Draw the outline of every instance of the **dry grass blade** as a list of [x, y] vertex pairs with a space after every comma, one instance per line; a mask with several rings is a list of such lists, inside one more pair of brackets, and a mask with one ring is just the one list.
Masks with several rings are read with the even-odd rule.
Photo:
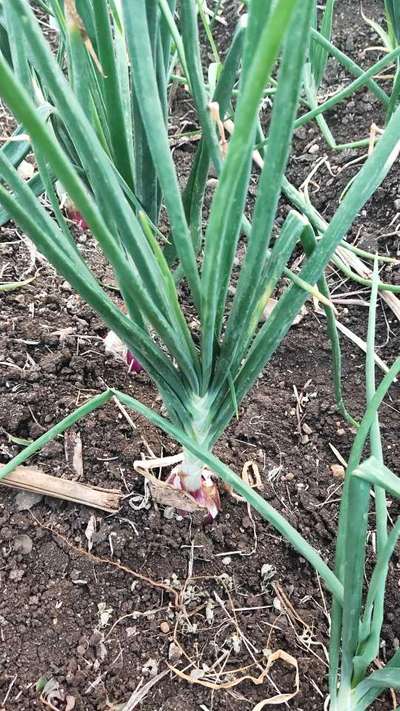
[[347, 466], [347, 462], [334, 445], [330, 442], [329, 441], [329, 446], [334, 454], [338, 460], [343, 466], [346, 470]]
[[[360, 258], [355, 254], [350, 252], [342, 247], [337, 247], [337, 254], [347, 267], [352, 269], [363, 278], [371, 280], [373, 275], [372, 270], [364, 264]], [[394, 293], [383, 290], [378, 292], [381, 297], [387, 304], [399, 321], [400, 319], [400, 301]]]
[[[271, 297], [268, 301], [264, 309], [262, 316], [262, 320], [266, 321], [270, 316], [277, 305], [279, 301]], [[306, 314], [307, 316], [307, 308], [303, 305], [299, 313], [293, 321], [292, 326], [298, 325], [303, 319]], [[331, 302], [322, 295], [319, 291], [318, 294], [314, 296], [314, 298], [330, 306], [332, 306]], [[322, 299], [318, 298], [322, 296]]]
[[21, 281], [13, 282], [0, 282], [0, 292], [8, 292], [13, 291], [28, 285], [29, 284], [36, 279], [36, 275], [27, 279]]
[[[318, 641], [315, 636], [313, 629], [296, 611], [288, 597], [282, 589], [279, 584], [275, 583], [273, 587], [279, 601], [281, 608], [285, 613], [294, 631], [297, 640], [300, 646], [317, 658], [322, 664], [328, 666], [329, 655], [327, 650], [323, 643]], [[323, 652], [323, 658], [313, 649], [316, 647], [321, 648]], [[298, 627], [300, 627], [301, 632], [298, 631]]]
[[0, 137], [0, 142], [30, 142], [30, 138], [28, 134], [19, 134], [17, 135], [10, 135], [12, 136], [2, 135]]
[[149, 460], [143, 459], [134, 461], [134, 469], [139, 472], [139, 469], [144, 470], [159, 469], [157, 468], [168, 466], [172, 466], [180, 463], [183, 459], [183, 455], [181, 452], [180, 454], [167, 457], [154, 458]]
[[64, 436], [64, 443], [65, 457], [68, 464], [75, 473], [78, 479], [82, 478], [84, 473], [83, 468], [83, 460], [82, 441], [80, 433], [69, 429]]
[[386, 303], [395, 315], [400, 322], [400, 302], [397, 296], [391, 292], [385, 291], [380, 293], [381, 297]]
[[[169, 668], [179, 677], [191, 684], [196, 684], [215, 691], [232, 689], [247, 680], [258, 687], [264, 683], [273, 664], [279, 660], [295, 668], [295, 690], [289, 693], [280, 693], [273, 681], [271, 681], [278, 693], [272, 697], [261, 701], [256, 708], [261, 709], [266, 705], [274, 705], [286, 702], [294, 697], [299, 691], [299, 673], [297, 660], [282, 650], [278, 650], [270, 654], [266, 661], [264, 655], [261, 659], [257, 658], [257, 649], [246, 636], [241, 629], [233, 600], [229, 590], [229, 580], [225, 574], [220, 576], [197, 576], [187, 578], [179, 596], [179, 611], [176, 618], [173, 639], [175, 647], [179, 652], [179, 657], [184, 658], [191, 668], [189, 673], [174, 666], [169, 664]], [[193, 602], [194, 589], [197, 585], [213, 581], [223, 586], [227, 598], [226, 602], [214, 591], [214, 597], [230, 624], [234, 628], [237, 639], [241, 641], [246, 648], [251, 660], [236, 669], [225, 669], [225, 665], [229, 658], [230, 651], [225, 649], [215, 664], [206, 670], [201, 664], [201, 658], [193, 659], [180, 642], [179, 630], [184, 622], [189, 623], [192, 617], [208, 606], [198, 589], [197, 597], [199, 602], [194, 609], [189, 610], [185, 607], [187, 594], [189, 602]], [[255, 667], [260, 673], [256, 676], [250, 673]], [[217, 671], [216, 666], [222, 663], [222, 668]]]
[[169, 673], [169, 668], [159, 673], [154, 677], [148, 681], [145, 685], [136, 689], [132, 694], [127, 703], [122, 706], [119, 706], [120, 711], [131, 711], [137, 707], [144, 699], [154, 685], [158, 683], [161, 679]]
[[[336, 319], [336, 325], [338, 330], [342, 332], [346, 337], [356, 345], [365, 353], [367, 352], [367, 346], [366, 342], [347, 327], [342, 323]], [[380, 367], [383, 372], [387, 373], [389, 371], [389, 367], [375, 352], [374, 357], [376, 364]], [[394, 296], [393, 294], [389, 294], [389, 292], [384, 292], [388, 295]], [[400, 306], [400, 302], [394, 297], [399, 304]]]

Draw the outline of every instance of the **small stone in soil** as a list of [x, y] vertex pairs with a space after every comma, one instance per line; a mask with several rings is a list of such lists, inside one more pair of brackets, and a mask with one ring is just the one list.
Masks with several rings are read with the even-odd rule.
[[24, 555], [28, 555], [32, 550], [33, 544], [32, 539], [28, 536], [23, 534], [16, 537], [14, 541], [14, 550], [23, 554]]
[[252, 528], [252, 524], [253, 525], [251, 520], [248, 516], [244, 516], [242, 520], [242, 524], [241, 524], [244, 529]]
[[169, 647], [168, 653], [168, 657], [169, 661], [175, 661], [179, 659], [182, 655], [182, 652], [179, 646], [178, 647], [175, 643], [171, 643]]
[[92, 635], [89, 640], [89, 644], [94, 647], [98, 646], [103, 640], [103, 635], [100, 631], [96, 630]]
[[339, 464], [332, 464], [330, 467], [332, 475], [336, 478], [340, 479], [344, 479], [345, 475], [345, 470], [343, 466]]
[[174, 518], [175, 509], [172, 507], [171, 506], [167, 506], [163, 511], [163, 517], [168, 520], [170, 520]]
[[103, 641], [101, 641], [96, 647], [96, 656], [98, 660], [102, 661], [106, 658], [107, 654], [107, 649]]
[[283, 478], [284, 480], [289, 481], [293, 480], [295, 478], [295, 474], [292, 472], [288, 472]]
[[23, 491], [17, 494], [15, 499], [18, 512], [19, 511], [30, 510], [34, 506], [42, 500], [42, 495], [36, 493], [28, 492]]

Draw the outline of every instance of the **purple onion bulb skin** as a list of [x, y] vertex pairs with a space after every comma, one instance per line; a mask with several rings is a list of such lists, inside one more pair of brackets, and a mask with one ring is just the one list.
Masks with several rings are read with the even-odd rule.
[[139, 362], [133, 355], [130, 351], [126, 351], [126, 360], [128, 367], [128, 372], [130, 373], [134, 372], [134, 373], [138, 374], [144, 370], [142, 366]]
[[178, 490], [185, 491], [190, 494], [195, 501], [201, 506], [207, 509], [207, 514], [204, 522], [211, 523], [216, 518], [221, 509], [221, 505], [219, 492], [217, 484], [213, 480], [210, 472], [203, 470], [198, 488], [193, 488], [188, 481], [188, 476], [181, 470], [177, 467], [171, 473], [167, 480], [169, 484]]
[[78, 228], [80, 230], [83, 232], [88, 230], [89, 229], [88, 225], [86, 221], [83, 217], [80, 212], [69, 208], [68, 212], [68, 216], [72, 221]]

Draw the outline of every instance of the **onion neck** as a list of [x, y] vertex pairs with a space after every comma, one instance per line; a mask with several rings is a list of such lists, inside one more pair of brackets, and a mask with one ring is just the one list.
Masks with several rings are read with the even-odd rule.
[[[190, 409], [192, 413], [190, 436], [197, 445], [208, 449], [209, 435], [209, 395], [201, 397], [193, 394]], [[202, 481], [202, 474], [204, 467], [203, 461], [191, 453], [186, 449], [184, 449], [184, 456], [181, 468], [183, 476], [182, 480], [185, 490], [192, 493], [200, 489]]]

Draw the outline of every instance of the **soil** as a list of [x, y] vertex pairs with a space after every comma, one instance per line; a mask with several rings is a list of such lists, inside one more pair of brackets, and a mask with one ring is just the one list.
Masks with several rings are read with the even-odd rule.
[[[174, 671], [157, 678], [170, 664], [190, 674], [190, 661], [176, 651], [180, 648], [200, 668], [226, 658], [225, 672], [253, 665], [249, 673], [259, 677], [269, 654], [279, 649], [297, 659], [300, 678], [299, 692], [287, 705], [299, 711], [322, 710], [326, 693], [329, 596], [310, 567], [264, 520], [225, 493], [222, 512], [210, 526], [195, 516], [184, 516], [154, 504], [134, 510], [144, 493], [144, 479], [133, 472], [133, 461], [151, 449], [156, 455], [177, 453], [178, 447], [140, 416], [132, 415], [134, 429], [112, 402], [74, 426], [71, 436], [50, 442], [31, 462], [52, 475], [78, 478], [69, 456], [74, 436], [79, 433], [83, 443], [83, 481], [124, 491], [124, 506], [113, 516], [45, 498], [28, 511], [18, 511], [15, 491], [0, 491], [0, 575], [2, 599], [0, 614], [0, 709], [76, 708], [85, 711], [112, 709], [126, 700], [139, 684], [155, 680], [140, 706], [143, 711], [251, 710], [258, 701], [295, 688], [294, 667], [279, 659], [260, 686], [247, 679], [229, 690], [214, 690], [183, 680]], [[217, 444], [214, 452], [238, 473], [249, 459], [259, 465], [265, 496], [332, 564], [341, 482], [332, 475], [331, 465], [338, 463], [331, 446], [347, 459], [354, 433], [335, 410], [330, 369], [330, 350], [323, 319], [308, 304], [306, 317], [292, 330], [242, 406], [240, 414]], [[145, 403], [159, 409], [158, 397], [146, 373], [128, 376], [125, 366], [104, 353], [102, 340], [106, 332], [100, 320], [38, 256], [32, 253], [20, 232], [10, 225], [2, 229], [0, 241], [2, 279], [10, 281], [37, 275], [26, 288], [1, 295], [0, 329], [0, 458], [5, 463], [22, 448], [13, 438], [35, 439], [89, 397], [112, 385], [126, 391]], [[314, 204], [327, 219], [335, 211], [340, 194], [360, 164], [349, 165], [365, 151], [330, 152], [314, 123], [297, 131], [288, 176], [299, 187], [319, 157], [326, 154], [329, 162], [316, 173], [310, 194]], [[357, 219], [348, 238], [369, 249], [399, 255], [399, 245], [391, 222], [397, 213], [399, 171], [397, 165]], [[340, 143], [367, 136], [372, 122], [383, 125], [382, 108], [368, 92], [364, 91], [326, 116], [332, 131]], [[337, 0], [334, 42], [365, 66], [375, 55], [364, 50], [378, 41], [350, 0]], [[400, 644], [399, 598], [400, 560], [398, 549], [391, 560], [381, 658], [384, 662]], [[358, 418], [364, 410], [363, 353], [343, 338], [345, 396], [352, 414]], [[395, 385], [381, 412], [386, 465], [398, 471], [399, 384]], [[400, 328], [393, 314], [380, 302], [378, 312], [377, 353], [390, 364], [398, 354]], [[364, 339], [366, 332], [366, 305], [337, 304], [342, 322]], [[88, 234], [77, 234], [78, 244], [105, 285], [111, 278]], [[324, 92], [331, 93], [346, 81], [345, 73], [330, 61]], [[184, 180], [195, 145], [177, 146], [175, 156]], [[332, 271], [329, 281], [336, 296], [360, 290]], [[174, 609], [174, 595], [156, 585], [162, 582], [183, 593], [184, 609]], [[174, 104], [177, 126], [190, 108], [180, 93]], [[400, 269], [387, 266], [384, 279], [400, 284]], [[48, 679], [54, 679], [53, 696], [40, 697], [40, 688]], [[219, 42], [223, 52], [230, 35], [229, 28], [219, 27]], [[393, 709], [390, 693], [376, 703], [375, 709]], [[234, 22], [238, 3], [226, 2], [227, 16]], [[376, 2], [363, 2], [364, 13], [376, 16]], [[90, 520], [94, 527], [89, 555], [86, 531]], [[289, 207], [282, 201], [277, 224], [283, 219]], [[373, 562], [372, 539], [368, 546], [368, 561]], [[368, 299], [366, 291], [353, 298]]]

